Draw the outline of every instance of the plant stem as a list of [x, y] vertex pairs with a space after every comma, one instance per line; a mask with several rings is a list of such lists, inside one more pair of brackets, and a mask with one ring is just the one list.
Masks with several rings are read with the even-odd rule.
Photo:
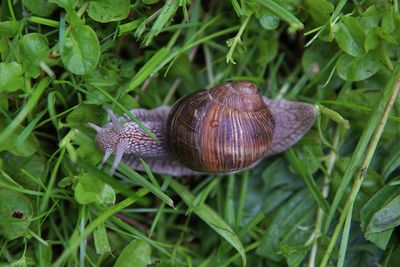
[[[324, 177], [322, 195], [326, 199], [329, 193], [330, 186], [329, 185], [329, 177], [332, 173], [333, 169], [338, 157], [337, 152], [339, 148], [339, 141], [342, 129], [342, 125], [340, 123], [336, 129], [332, 146], [334, 147], [330, 152], [328, 156], [326, 161], [327, 175]], [[324, 213], [322, 209], [319, 207], [317, 214], [316, 222], [316, 226], [314, 232], [314, 240], [309, 259], [308, 266], [313, 267], [317, 265], [315, 264], [318, 250], [318, 239], [321, 234], [322, 225]]]
[[[335, 228], [327, 249], [321, 262], [321, 267], [326, 266], [344, 223], [346, 221], [347, 217], [352, 215], [350, 211], [352, 210], [356, 198], [364, 179], [367, 174], [367, 171], [383, 131], [392, 108], [400, 89], [400, 64], [397, 64], [391, 78], [386, 87], [381, 101], [378, 106], [376, 111], [380, 116], [379, 122], [378, 122], [363, 159], [361, 165], [359, 165], [350, 195], [346, 202], [345, 206], [339, 218], [339, 221]], [[349, 235], [348, 229], [343, 234]]]

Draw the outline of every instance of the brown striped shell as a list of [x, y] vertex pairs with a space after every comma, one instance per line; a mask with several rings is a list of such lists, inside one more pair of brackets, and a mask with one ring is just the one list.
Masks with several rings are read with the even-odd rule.
[[257, 90], [256, 85], [250, 82], [243, 81], [221, 84], [209, 90], [198, 91], [179, 100], [172, 108], [166, 121], [165, 138], [168, 151], [183, 165], [199, 172], [216, 173], [224, 173], [231, 172], [248, 167], [262, 158], [271, 145], [274, 131], [274, 122], [271, 113]]

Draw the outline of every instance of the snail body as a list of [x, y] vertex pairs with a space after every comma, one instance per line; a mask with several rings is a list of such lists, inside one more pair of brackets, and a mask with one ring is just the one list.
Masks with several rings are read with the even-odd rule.
[[103, 164], [113, 152], [115, 157], [110, 173], [114, 172], [120, 161], [124, 161], [134, 169], [143, 170], [140, 158], [144, 160], [153, 172], [178, 176], [205, 173], [232, 173], [249, 167], [257, 163], [264, 157], [282, 152], [295, 143], [306, 133], [313, 124], [315, 119], [315, 110], [313, 106], [305, 103], [280, 100], [271, 100], [260, 96], [255, 85], [250, 82], [242, 81], [227, 83], [216, 86], [209, 90], [201, 90], [182, 98], [170, 108], [165, 106], [151, 110], [137, 109], [130, 111], [150, 130], [157, 136], [158, 142], [151, 139], [135, 122], [127, 120], [122, 127], [119, 119], [109, 110], [107, 111], [112, 120], [102, 128], [90, 123], [88, 124], [97, 131], [96, 140], [97, 145], [105, 152]]

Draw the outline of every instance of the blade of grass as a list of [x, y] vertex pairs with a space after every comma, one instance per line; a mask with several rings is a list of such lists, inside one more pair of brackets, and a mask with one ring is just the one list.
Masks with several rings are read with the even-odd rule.
[[[383, 95], [374, 113], [368, 123], [361, 139], [354, 152], [353, 157], [347, 169], [343, 178], [343, 182], [341, 183], [337, 194], [335, 195], [334, 202], [328, 215], [327, 221], [325, 227], [329, 226], [333, 218], [334, 213], [343, 195], [345, 190], [353, 175], [357, 171], [349, 198], [347, 200], [339, 219], [339, 221], [335, 228], [324, 256], [321, 262], [321, 267], [326, 266], [344, 224], [348, 216], [353, 216], [350, 212], [353, 208], [354, 202], [360, 189], [377, 146], [389, 116], [389, 114], [400, 90], [400, 64], [397, 64], [384, 90]], [[350, 227], [345, 229], [343, 235], [349, 235]], [[325, 228], [325, 233], [327, 232], [328, 228]], [[348, 241], [343, 238], [344, 243]]]
[[228, 184], [226, 196], [225, 207], [225, 216], [224, 214], [225, 219], [230, 226], [235, 226], [235, 211], [234, 198], [235, 180], [235, 176], [233, 175], [229, 175], [228, 178]]
[[60, 166], [62, 161], [64, 160], [65, 148], [60, 149], [60, 153], [58, 158], [56, 162], [54, 167], [52, 168], [50, 178], [47, 185], [46, 189], [45, 194], [41, 200], [40, 208], [39, 210], [40, 212], [44, 212], [46, 209], [47, 208], [50, 197], [52, 194], [53, 193], [52, 190], [57, 176], [58, 170]]
[[375, 111], [371, 116], [369, 121], [354, 151], [353, 156], [349, 164], [343, 177], [333, 201], [326, 220], [324, 228], [325, 235], [328, 232], [329, 228], [339, 204], [351, 179], [360, 166], [364, 156], [367, 150], [367, 147], [372, 137], [380, 122], [380, 120], [384, 113], [386, 104], [387, 104], [395, 88], [395, 84], [400, 74], [399, 66], [397, 65], [385, 89], [382, 97]]
[[159, 34], [163, 28], [170, 20], [173, 16], [178, 8], [179, 1], [169, 0], [167, 1], [166, 1], [161, 11], [149, 32], [144, 39], [144, 46], [149, 46], [153, 38]]
[[145, 187], [151, 192], [158, 197], [164, 202], [171, 207], [174, 208], [174, 203], [172, 199], [165, 194], [159, 186], [153, 184], [146, 179], [138, 173], [132, 169], [126, 164], [124, 162], [120, 162], [118, 169], [119, 170], [123, 173], [129, 178], [130, 178], [144, 187]]
[[158, 50], [146, 63], [136, 74], [129, 82], [126, 88], [122, 87], [120, 89], [118, 92], [117, 97], [119, 99], [126, 94], [137, 89], [139, 85], [143, 83], [148, 77], [152, 75], [160, 64], [168, 56], [170, 52], [170, 48], [169, 47], [165, 47]]
[[7, 126], [0, 134], [0, 147], [2, 146], [4, 142], [8, 142], [8, 138], [17, 128], [21, 123], [34, 108], [39, 100], [44, 91], [47, 87], [49, 83], [50, 79], [46, 77], [41, 80], [37, 85], [33, 91], [32, 95], [24, 105], [20, 112], [18, 114]]
[[20, 148], [23, 144], [26, 139], [27, 139], [34, 129], [42, 117], [46, 112], [46, 110], [43, 110], [35, 116], [35, 117], [24, 129], [19, 135], [16, 139], [15, 146], [16, 148]]
[[104, 172], [91, 165], [91, 164], [80, 158], [77, 162], [79, 166], [80, 166], [86, 170], [91, 172], [95, 174], [97, 178], [98, 178], [103, 182], [111, 186], [123, 195], [127, 197], [131, 196], [135, 194], [135, 191], [131, 190], [129, 186], [125, 186], [122, 184], [117, 180], [113, 178]]
[[241, 242], [238, 236], [226, 222], [212, 209], [208, 205], [204, 204], [200, 204], [194, 207], [193, 203], [195, 198], [191, 193], [191, 192], [175, 180], [171, 180], [171, 187], [194, 212], [198, 216], [224, 239], [234, 247], [238, 252], [242, 258], [243, 266], [247, 265], [246, 264], [246, 256], [245, 251]]
[[65, 249], [52, 266], [54, 267], [61, 266], [70, 254], [79, 246], [80, 242], [86, 239], [97, 227], [103, 223], [110, 217], [114, 214], [123, 209], [131, 205], [144, 196], [150, 191], [145, 188], [141, 188], [137, 193], [122, 201], [110, 208], [109, 208], [103, 212], [95, 219], [78, 235], [72, 237], [69, 242], [69, 246], [65, 248]]
[[247, 194], [248, 185], [249, 181], [249, 171], [245, 171], [242, 176], [241, 179], [240, 191], [239, 196], [237, 212], [236, 221], [236, 229], [239, 229], [241, 225], [244, 212], [244, 207]]
[[324, 197], [323, 197], [322, 193], [313, 178], [309, 171], [306, 167], [300, 160], [297, 156], [293, 149], [289, 149], [286, 154], [287, 154], [290, 161], [295, 170], [300, 173], [300, 174], [306, 183], [312, 195], [319, 206], [325, 213], [328, 213], [329, 209], [330, 208], [328, 203]]

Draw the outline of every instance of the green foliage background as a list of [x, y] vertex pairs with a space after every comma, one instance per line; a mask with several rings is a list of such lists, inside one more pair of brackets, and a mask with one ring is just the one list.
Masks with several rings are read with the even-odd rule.
[[[399, 137], [400, 105], [398, 98], [400, 72], [399, 65], [400, 19], [398, 2], [386, 0], [303, 0], [196, 1], [116, 0], [2, 0], [0, 8], [0, 266], [7, 266], [257, 266], [399, 266], [400, 189], [399, 185], [400, 145]], [[255, 82], [263, 94], [273, 98], [296, 99], [314, 104], [320, 113], [316, 124], [303, 140], [283, 154], [270, 158], [251, 170], [226, 177], [169, 177], [135, 172], [122, 163], [114, 177], [95, 167], [103, 157], [94, 144], [94, 131], [87, 126], [88, 121], [101, 125], [108, 121], [102, 106], [110, 107], [119, 114], [136, 107], [152, 108], [172, 103], [181, 96], [202, 88], [208, 88], [229, 80], [249, 80]]]

